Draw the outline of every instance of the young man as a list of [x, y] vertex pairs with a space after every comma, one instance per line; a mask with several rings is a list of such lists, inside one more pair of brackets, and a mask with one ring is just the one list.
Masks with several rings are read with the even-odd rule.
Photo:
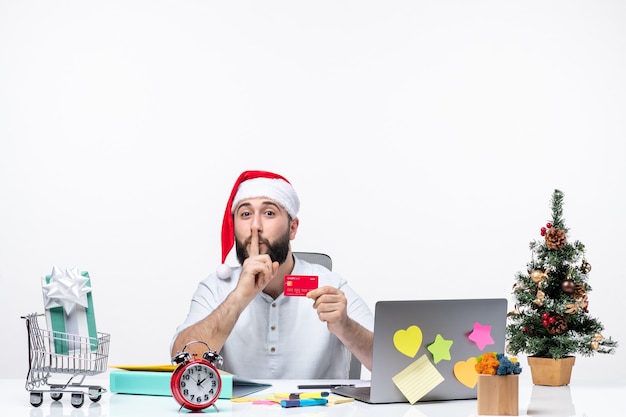
[[[241, 266], [232, 269], [224, 264], [216, 272], [200, 282], [191, 302], [190, 310], [184, 323], [178, 327], [171, 346], [172, 357], [190, 341], [203, 341], [222, 356], [224, 370], [243, 377], [261, 379], [316, 379], [325, 378], [344, 379], [348, 377], [351, 352], [371, 371], [373, 336], [373, 315], [363, 300], [349, 287], [344, 279], [320, 265], [310, 264], [293, 256], [290, 243], [295, 237], [299, 226], [299, 199], [291, 184], [281, 175], [263, 171], [246, 171], [241, 174], [235, 183], [225, 210], [222, 228], [222, 263], [235, 243], [237, 256]], [[304, 297], [284, 296], [284, 275], [318, 275], [319, 286]], [[194, 343], [185, 350], [201, 355], [206, 348], [202, 344]]]

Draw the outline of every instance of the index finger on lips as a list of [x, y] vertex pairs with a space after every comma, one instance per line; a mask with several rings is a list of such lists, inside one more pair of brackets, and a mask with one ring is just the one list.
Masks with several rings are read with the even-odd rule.
[[252, 232], [250, 244], [249, 255], [251, 257], [259, 255], [259, 241], [258, 230], [253, 228]]

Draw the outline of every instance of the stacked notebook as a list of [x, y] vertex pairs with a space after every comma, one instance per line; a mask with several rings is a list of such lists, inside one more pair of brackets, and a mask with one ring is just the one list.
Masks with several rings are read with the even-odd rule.
[[[114, 393], [162, 396], [172, 396], [170, 384], [172, 373], [176, 366], [174, 365], [129, 365], [127, 366], [112, 366], [110, 372], [110, 391]], [[257, 382], [241, 378], [224, 371], [220, 371], [220, 375], [222, 382], [222, 387], [219, 398], [222, 399], [229, 399], [241, 397], [264, 389], [271, 386], [271, 384]]]

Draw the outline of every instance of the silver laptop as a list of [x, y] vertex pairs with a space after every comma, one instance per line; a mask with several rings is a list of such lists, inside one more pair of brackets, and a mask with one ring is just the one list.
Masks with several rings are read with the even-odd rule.
[[[504, 352], [507, 308], [507, 299], [459, 299], [437, 300], [383, 301], [376, 302], [375, 311], [373, 354], [373, 363], [370, 386], [350, 387], [334, 387], [331, 392], [372, 404], [409, 402], [392, 378], [420, 359], [420, 363], [430, 362], [443, 379], [417, 401], [441, 401], [477, 398], [476, 376], [466, 372], [475, 358], [486, 352]], [[405, 342], [410, 331], [415, 336], [415, 326], [421, 331], [421, 341], [418, 348], [416, 336], [410, 343]], [[432, 367], [426, 363], [427, 368], [432, 371]], [[399, 336], [393, 341], [397, 332]]]

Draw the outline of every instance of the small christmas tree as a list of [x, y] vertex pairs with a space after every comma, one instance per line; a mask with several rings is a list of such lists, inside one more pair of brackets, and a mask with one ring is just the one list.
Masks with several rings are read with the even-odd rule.
[[579, 241], [569, 242], [567, 228], [562, 217], [563, 195], [561, 191], [555, 190], [552, 197], [552, 220], [540, 229], [543, 239], [530, 242], [532, 257], [526, 273], [518, 272], [512, 292], [516, 302], [515, 309], [508, 314], [507, 335], [507, 353], [514, 355], [524, 352], [530, 356], [558, 359], [578, 353], [584, 356], [591, 356], [596, 353], [614, 353], [617, 342], [602, 335], [604, 328], [600, 322], [589, 314], [588, 294], [592, 290], [587, 282], [591, 267], [585, 258], [585, 246]]

